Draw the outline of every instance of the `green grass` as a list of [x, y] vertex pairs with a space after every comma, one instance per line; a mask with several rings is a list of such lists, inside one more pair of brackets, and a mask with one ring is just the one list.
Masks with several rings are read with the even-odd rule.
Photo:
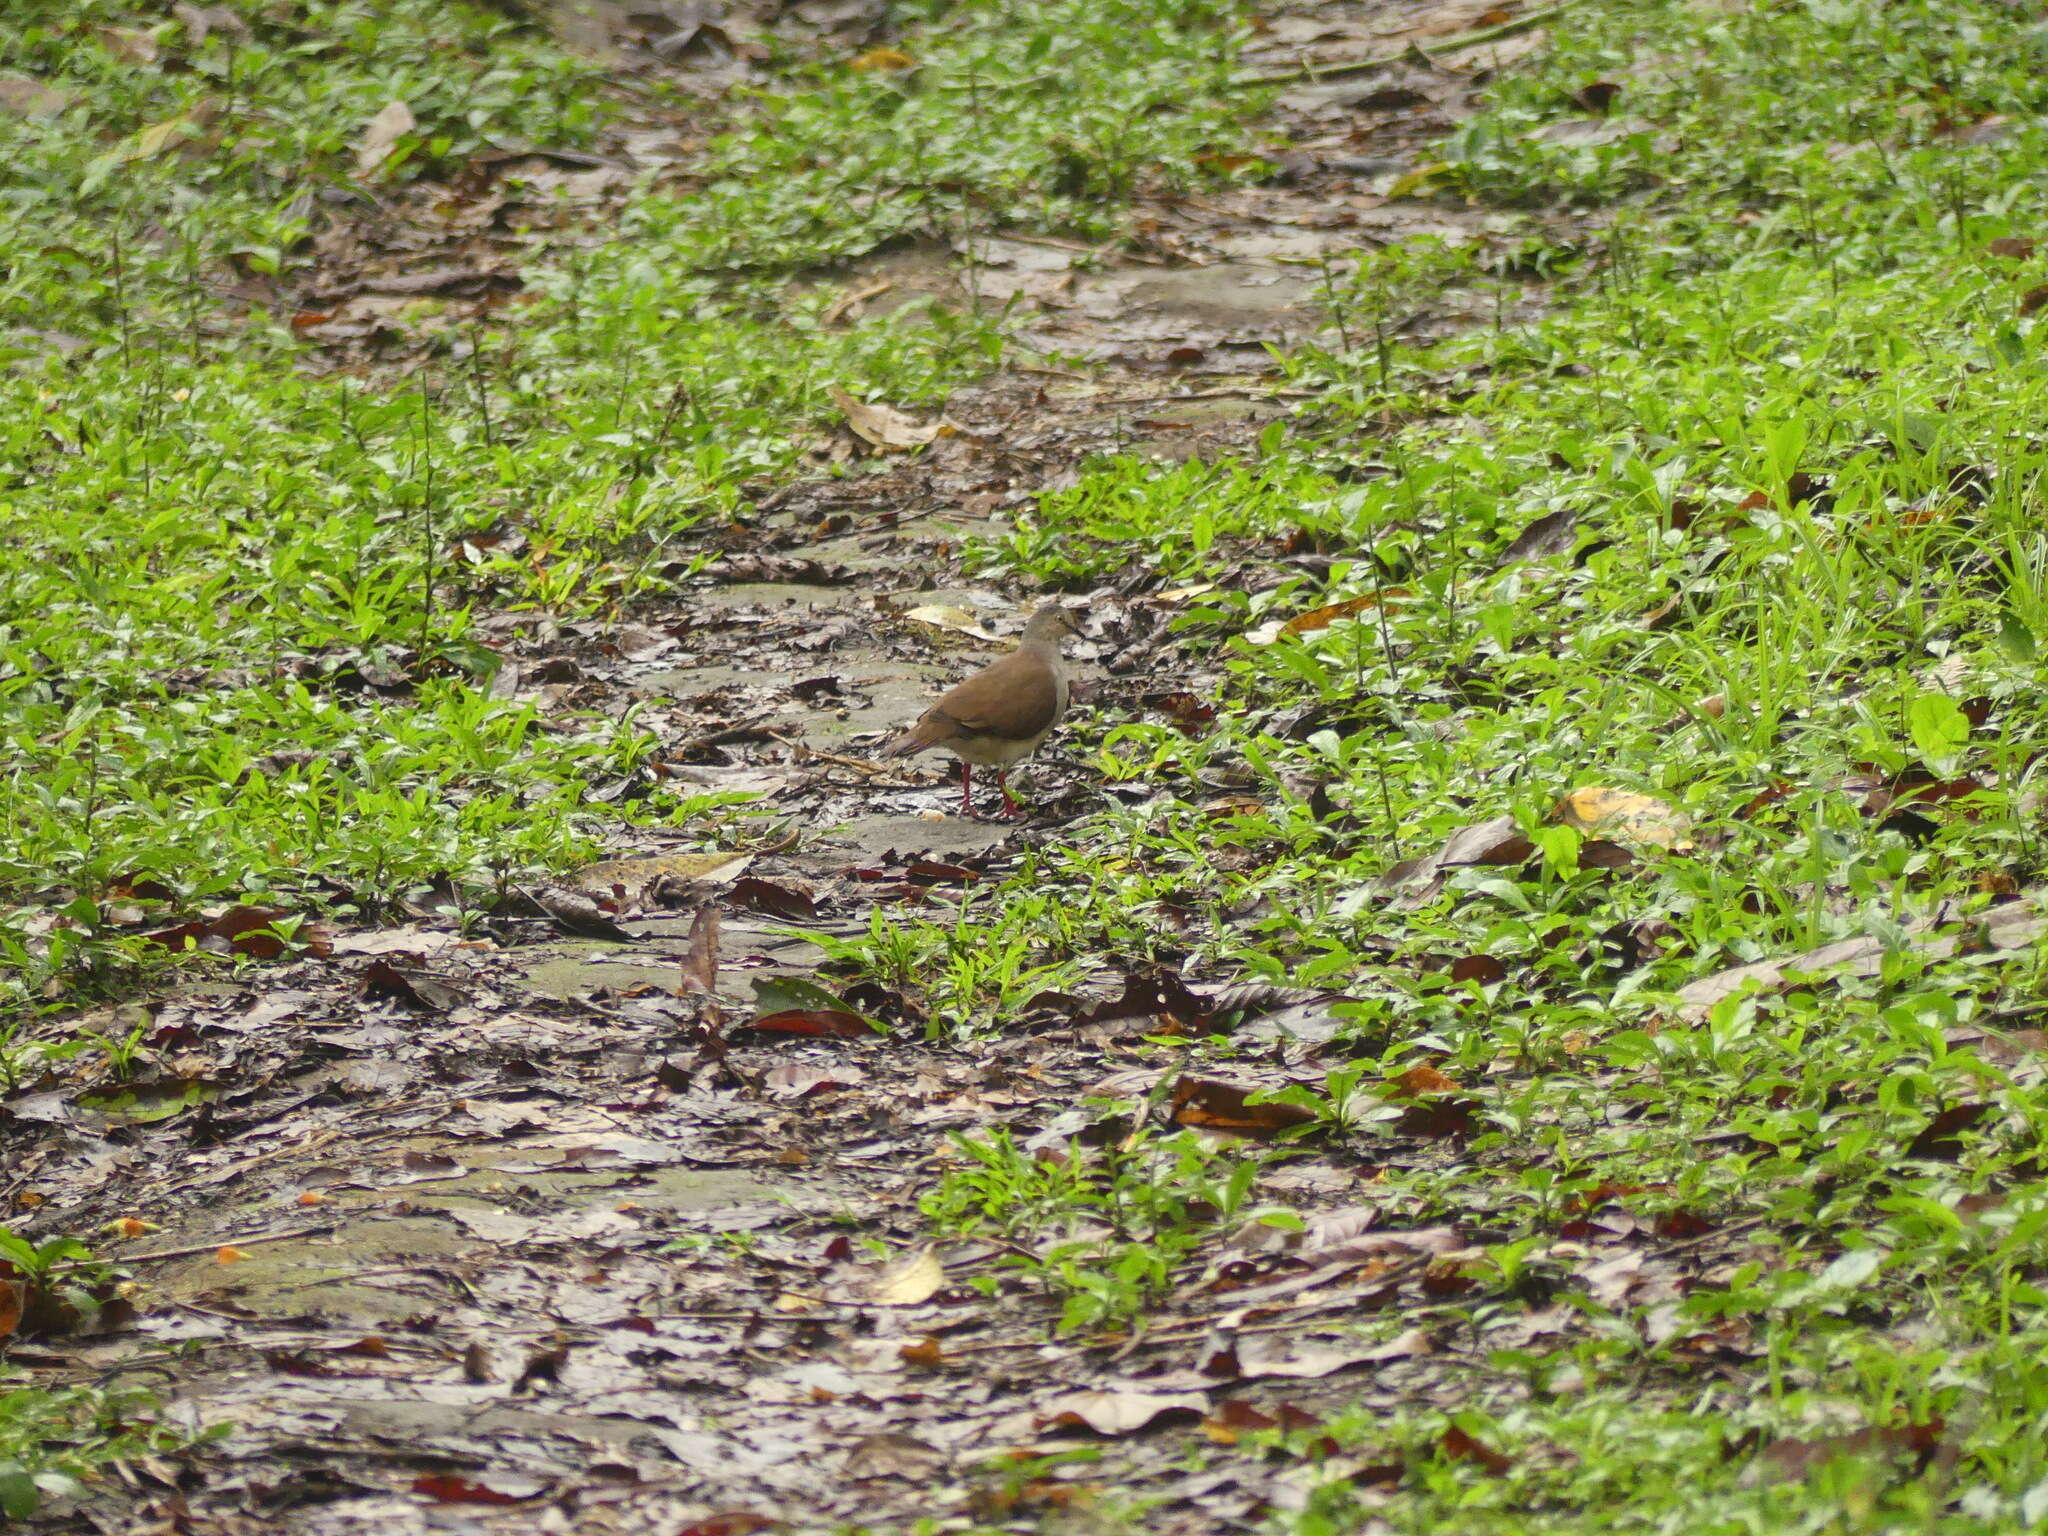
[[[1471, 1297], [1427, 1315], [1477, 1366], [1447, 1372], [1462, 1427], [1509, 1460], [1500, 1475], [1441, 1454], [1441, 1411], [1328, 1425], [1343, 1452], [1405, 1469], [1391, 1485], [1339, 1476], [1282, 1530], [1546, 1531], [2017, 1530], [2048, 1519], [2048, 1465], [2034, 1435], [2048, 1335], [2038, 1145], [2047, 1106], [2027, 1058], [1972, 1042], [2034, 1021], [2043, 957], [1931, 959], [1904, 941], [1915, 922], [1951, 932], [2000, 893], [2041, 883], [2044, 569], [2041, 339], [2018, 302], [2044, 275], [2039, 261], [1986, 250], [2042, 227], [2033, 21], [1993, 6], [1809, 5], [1732, 16], [1673, 4], [1588, 6], [1547, 58], [1499, 84], [1491, 110], [1451, 141], [1431, 186], [1506, 207], [1575, 200], [1595, 229], [1572, 248], [1513, 233], [1468, 249], [1364, 259], [1333, 307], [1349, 323], [1283, 364], [1318, 396], [1246, 461], [1157, 472], [1105, 462], [979, 559], [1080, 589], [1137, 556], [1169, 587], [1226, 578], [1183, 604], [1177, 629], [1227, 674], [1216, 727], [1195, 741], [1162, 721], [1103, 721], [1097, 766], [1180, 796], [1120, 814], [960, 920], [989, 954], [1026, 935], [1017, 966], [1059, 967], [1101, 952], [1348, 990], [1349, 1062], [1286, 1096], [1323, 1109], [1318, 1135], [1377, 1167], [1386, 1227], [1454, 1221], [1490, 1252]], [[1586, 1200], [1612, 1198], [1639, 1216], [1754, 1224], [1755, 1260], [1642, 1302], [1588, 1295], [1558, 1230]], [[1375, 324], [1422, 281], [1479, 292], [1553, 274], [1549, 317], [1422, 351], [1376, 345]], [[1880, 973], [1680, 1016], [1677, 989], [1718, 969], [1863, 934], [1891, 947]], [[1651, 796], [1690, 822], [1689, 849], [1641, 848], [1626, 869], [1593, 868], [1557, 804], [1594, 785]], [[1465, 869], [1411, 910], [1372, 885], [1389, 866], [1497, 813], [1514, 816], [1540, 852], [1527, 866]], [[1743, 1434], [1796, 1441], [1941, 1419], [1943, 1450], [1924, 1466], [1865, 1454], [1777, 1482], [1752, 1473]], [[1373, 1085], [1426, 1062], [1479, 1100], [1468, 1142], [1420, 1144]], [[1602, 77], [1624, 83], [1607, 143], [1528, 134], [1586, 115], [1569, 94]], [[1583, 1320], [1562, 1344], [1487, 1345], [1534, 1306], [1564, 1300]], [[1907, 775], [1970, 791], [1899, 817], [1868, 805], [1871, 786]], [[1228, 572], [1287, 548], [1332, 556], [1322, 570], [1234, 590]], [[1561, 555], [1504, 561], [1522, 530], [1560, 511], [1576, 518]], [[1073, 1221], [1129, 1178], [1077, 1146]], [[1351, 619], [1275, 638], [1278, 619], [1386, 592]], [[1267, 810], [1213, 821], [1199, 804], [1235, 779]], [[933, 1207], [953, 1211], [1003, 1158], [991, 1142]], [[935, 931], [925, 952], [941, 967], [987, 967]], [[1948, 128], [2009, 115], [2002, 136], [1958, 144]], [[1071, 1280], [1042, 1278], [1048, 1327], [1064, 1316]], [[1953, 1137], [1928, 1130], [1944, 1109], [1983, 1106]], [[1453, 960], [1496, 960], [1496, 980], [1452, 980]], [[1716, 1338], [1736, 1341], [1716, 1382], [1697, 1363]], [[1115, 1275], [1120, 1239], [1100, 1233], [1098, 1271]], [[1049, 877], [1061, 892], [1057, 932], [1041, 916]]]
[[[247, 25], [193, 41], [183, 26], [106, 1], [88, 7], [33, 5], [0, 21], [0, 68], [66, 94], [61, 111], [0, 118], [9, 218], [0, 229], [0, 610], [0, 814], [17, 833], [0, 859], [0, 1014], [63, 1002], [80, 981], [115, 981], [152, 957], [108, 915], [109, 893], [166, 886], [176, 906], [243, 898], [285, 910], [372, 914], [401, 892], [444, 878], [485, 905], [511, 880], [588, 859], [621, 819], [709, 830], [705, 803], [661, 792], [600, 806], [585, 791], [634, 770], [654, 745], [630, 718], [549, 718], [490, 696], [503, 642], [481, 614], [606, 614], [673, 585], [678, 536], [746, 514], [744, 488], [795, 472], [834, 421], [831, 386], [917, 408], [987, 369], [1002, 353], [1000, 316], [926, 301], [827, 330], [833, 285], [791, 287], [789, 275], [908, 236], [969, 237], [999, 224], [1113, 235], [1121, 194], [1142, 179], [1193, 179], [1195, 154], [1242, 105], [1215, 90], [1234, 53], [1230, 12], [1200, 0], [1041, 8], [1023, 24], [1002, 9], [906, 9], [896, 39], [920, 67], [891, 74], [787, 55], [781, 83], [743, 99], [683, 182], [650, 173], [632, 190], [604, 242], [574, 230], [535, 250], [520, 303], [480, 325], [425, 297], [391, 319], [426, 364], [403, 381], [324, 371], [286, 315], [220, 300], [231, 281], [301, 276], [323, 219], [353, 216], [377, 190], [448, 179], [483, 148], [591, 146], [622, 115], [700, 123], [703, 110], [642, 81], [631, 100], [531, 27], [461, 4], [241, 6]], [[418, 125], [366, 176], [355, 162], [364, 125], [390, 100], [407, 101]], [[993, 113], [1046, 132], [988, 134]]]
[[[1165, 791], [1139, 810], [1106, 812], [951, 925], [884, 924], [844, 958], [921, 995], [935, 1034], [969, 1039], [1110, 956], [1347, 990], [1339, 1053], [1287, 1092], [1321, 1153], [1375, 1164], [1385, 1227], [1455, 1222], [1487, 1255], [1423, 1320], [1455, 1348], [1432, 1399], [1202, 1455], [1341, 1456], [1290, 1530], [2007, 1531], [2045, 1522], [2043, 1095], [2028, 1058], [1973, 1036], [2033, 1022], [2042, 956], [1932, 958], [1905, 939], [2042, 880], [2039, 648], [2048, 629], [2041, 340], [2019, 301], [2045, 274], [2011, 242], [2044, 227], [2037, 24], [1997, 5], [1835, 0], [1758, 12], [1601, 0], [1446, 146], [1427, 187], [1504, 210], [1569, 202], [1582, 225], [1372, 254], [1325, 294], [1336, 324], [1278, 365], [1311, 399], [1241, 460], [1168, 469], [1106, 459], [973, 560], [1075, 590], [1142, 560], [1164, 588], [1219, 582], [1180, 601], [1175, 632], [1224, 672], [1224, 710], [1196, 739], [1154, 717], [1102, 720], [1080, 743], [1101, 777]], [[690, 531], [745, 515], [748, 487], [793, 475], [831, 416], [826, 387], [926, 406], [1001, 356], [1001, 316], [933, 304], [826, 330], [830, 295], [787, 280], [915, 237], [962, 241], [1003, 226], [1113, 239], [1131, 189], [1185, 185], [1254, 103], [1225, 91], [1238, 17], [1207, 0], [900, 9], [889, 41], [919, 67], [871, 72], [789, 51], [682, 174], [636, 185], [604, 244], [562, 238], [526, 265], [527, 302], [471, 327], [429, 299], [396, 320], [428, 363], [409, 380], [327, 374], [287, 321], [222, 300], [230, 279], [300, 274], [319, 210], [352, 206], [361, 125], [394, 98], [420, 122], [371, 185], [448, 177], [480, 147], [595, 145], [626, 101], [537, 33], [484, 9], [301, 3], [204, 42], [117, 5], [15, 7], [0, 25], [0, 64], [74, 95], [54, 117], [0, 119], [0, 537], [0, 1006], [15, 1027], [143, 964], [118, 894], [146, 876], [181, 910], [226, 899], [359, 915], [443, 877], [481, 906], [505, 883], [586, 858], [624, 818], [714, 835], [713, 807], [652, 792], [621, 807], [588, 799], [654, 749], [630, 719], [542, 717], [492, 696], [497, 615], [619, 614], [655, 590]], [[1267, 1157], [1131, 1138], [1055, 1166], [999, 1139], [969, 1145], [925, 1207], [935, 1232], [995, 1232], [1032, 1251], [983, 1280], [1069, 1338], [1143, 1320], [1211, 1253], [1212, 1212], [1291, 1219], [1256, 1181]], [[1606, 1200], [1642, 1219], [1746, 1224], [1756, 1252], [1667, 1296], [1596, 1295], [1561, 1229]], [[1726, 966], [1861, 934], [1890, 946], [1877, 973], [1682, 1015], [1677, 989]], [[122, 1434], [118, 1407], [16, 1393], [0, 1398], [0, 1490]], [[1592, 786], [1644, 794], [1687, 818], [1690, 842], [1605, 868], [1555, 807]], [[1540, 853], [1397, 903], [1374, 880], [1490, 815], [1512, 815]], [[1939, 1420], [1941, 1451], [1924, 1463], [1865, 1455], [1768, 1482], [1748, 1444]], [[1547, 317], [1414, 351], [1388, 325], [1447, 288], [1506, 297], [1542, 273]], [[1427, 1062], [1478, 1101], [1463, 1142], [1421, 1141], [1384, 1081]], [[1966, 793], [1899, 815], [1869, 808], [1871, 785], [1918, 773]], [[1507, 562], [1524, 529], [1562, 512], [1576, 519], [1560, 554]], [[1446, 1409], [1504, 1465], [1445, 1455]], [[1516, 1335], [1530, 1309], [1561, 1303], [1576, 1319], [1564, 1335]], [[123, 59], [103, 26], [151, 30], [158, 60]], [[1228, 1034], [1155, 1049], [1227, 1068]], [[1290, 636], [1285, 619], [1357, 598], [1354, 616]], [[1243, 785], [1263, 810], [1211, 818], [1216, 785]], [[1599, 80], [1623, 86], [1606, 118], [1572, 101]]]

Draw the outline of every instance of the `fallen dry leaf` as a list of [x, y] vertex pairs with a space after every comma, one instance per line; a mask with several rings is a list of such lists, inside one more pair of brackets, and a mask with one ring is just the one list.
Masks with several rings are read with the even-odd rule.
[[1741, 1480], [1746, 1484], [1785, 1482], [1804, 1478], [1831, 1462], [1847, 1457], [1912, 1457], [1922, 1467], [1942, 1449], [1945, 1422], [1937, 1416], [1922, 1424], [1874, 1427], [1810, 1440], [1781, 1440], [1765, 1446]]
[[602, 860], [587, 866], [571, 875], [570, 882], [576, 889], [597, 896], [618, 899], [629, 905], [639, 904], [650, 892], [699, 884], [718, 885], [737, 879], [753, 863], [753, 854], [715, 852], [670, 854], [640, 858]]
[[865, 1299], [872, 1304], [890, 1306], [910, 1306], [922, 1304], [941, 1289], [945, 1282], [944, 1268], [933, 1249], [927, 1247], [919, 1250], [881, 1272], [868, 1286]]
[[1170, 1113], [1176, 1123], [1253, 1135], [1267, 1135], [1315, 1121], [1315, 1111], [1301, 1105], [1276, 1102], [1248, 1102], [1260, 1091], [1256, 1086], [1183, 1076], [1174, 1087]]
[[848, 61], [848, 68], [858, 72], [898, 72], [915, 68], [917, 63], [910, 55], [894, 47], [880, 46], [857, 55]]
[[415, 130], [417, 122], [408, 104], [401, 100], [391, 100], [367, 124], [357, 150], [356, 165], [358, 175], [368, 177], [383, 166], [401, 138]]
[[1040, 1428], [1084, 1427], [1104, 1436], [1118, 1436], [1146, 1428], [1165, 1415], [1205, 1417], [1208, 1404], [1205, 1396], [1195, 1393], [1158, 1394], [1129, 1391], [1081, 1391], [1059, 1397], [1041, 1408], [1036, 1420]]
[[689, 949], [681, 967], [680, 980], [681, 990], [709, 995], [715, 994], [719, 962], [720, 912], [716, 903], [703, 903], [695, 911], [689, 936]]
[[926, 426], [890, 406], [859, 401], [836, 385], [827, 387], [828, 396], [845, 417], [849, 426], [863, 441], [886, 451], [903, 451], [929, 445], [939, 434], [939, 425]]
[[0, 75], [0, 111], [22, 116], [39, 117], [55, 115], [69, 106], [73, 98], [71, 93], [42, 83], [30, 77], [12, 73]]
[[1456, 1425], [1452, 1425], [1445, 1432], [1440, 1442], [1441, 1451], [1446, 1460], [1472, 1462], [1491, 1475], [1496, 1476], [1504, 1475], [1512, 1466], [1510, 1459], [1486, 1446]]
[[1388, 1080], [1387, 1093], [1389, 1097], [1413, 1097], [1424, 1094], [1457, 1091], [1461, 1085], [1436, 1069], [1425, 1064], [1407, 1070]]
[[[1716, 1004], [1752, 986], [1762, 993], [1779, 990], [1795, 976], [1877, 975], [1889, 951], [1886, 939], [1875, 936], [1854, 936], [1785, 957], [1738, 966], [1689, 982], [1676, 993], [1680, 1017], [1692, 1023], [1704, 1020]], [[1961, 951], [2009, 955], [2027, 953], [2048, 931], [2048, 919], [2038, 894], [1991, 908], [1959, 933], [1929, 939], [1926, 935], [1933, 922], [1916, 923], [1906, 948], [1927, 958], [1942, 959]]]
[[902, 616], [905, 620], [989, 641], [997, 640], [997, 636], [983, 628], [977, 615], [959, 606], [933, 604], [919, 606], [906, 611]]
[[1626, 844], [1647, 845], [1682, 851], [1692, 848], [1690, 819], [1654, 797], [1601, 786], [1588, 786], [1573, 791], [1556, 807], [1556, 819], [1580, 831], [1595, 832]]

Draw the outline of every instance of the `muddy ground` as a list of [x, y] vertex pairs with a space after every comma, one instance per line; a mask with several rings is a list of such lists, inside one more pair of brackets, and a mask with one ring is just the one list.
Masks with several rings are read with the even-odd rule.
[[[951, 1156], [948, 1133], [1004, 1126], [1034, 1146], [1086, 1129], [1085, 1094], [1142, 1090], [1172, 1070], [1139, 1036], [1230, 1012], [1276, 1060], [1312, 1052], [1329, 1022], [1312, 995], [1230, 992], [1230, 975], [1133, 975], [1108, 956], [1079, 995], [1048, 997], [988, 1040], [927, 1042], [915, 998], [871, 983], [847, 995], [888, 1033], [814, 1034], [816, 1011], [774, 977], [845, 987], [815, 937], [864, 933], [874, 910], [941, 919], [1036, 847], [1090, 835], [1090, 813], [1159, 791], [1099, 782], [1073, 750], [1111, 722], [1213, 690], [1165, 634], [1175, 606], [1139, 566], [1114, 588], [1081, 594], [1083, 708], [1025, 776], [1031, 814], [1017, 822], [960, 818], [946, 762], [875, 763], [873, 748], [949, 681], [998, 651], [1038, 595], [961, 576], [962, 540], [997, 532], [1095, 452], [1228, 456], [1290, 410], [1268, 352], [1317, 338], [1324, 260], [1421, 232], [1483, 238], [1487, 214], [1385, 195], [1486, 78], [1539, 34], [1431, 58], [1429, 44], [1504, 15], [1485, 6], [1356, 4], [1268, 12], [1257, 69], [1381, 57], [1390, 63], [1287, 90], [1269, 127], [1288, 146], [1278, 182], [1140, 204], [1129, 251], [1004, 235], [899, 250], [809, 279], [876, 307], [923, 293], [1024, 308], [1024, 355], [1066, 360], [1002, 371], [947, 402], [947, 431], [922, 452], [877, 453], [850, 430], [817, 445], [818, 476], [760, 492], [753, 515], [674, 549], [719, 559], [619, 624], [485, 619], [518, 670], [503, 685], [555, 712], [642, 708], [669, 782], [764, 797], [729, 829], [732, 858], [625, 863], [481, 918], [430, 902], [395, 929], [331, 934], [329, 952], [225, 982], [193, 982], [81, 1022], [115, 1039], [145, 1025], [130, 1083], [41, 1082], [7, 1100], [9, 1204], [80, 1232], [132, 1220], [148, 1234], [105, 1246], [141, 1282], [125, 1329], [18, 1346], [11, 1358], [49, 1377], [148, 1384], [181, 1420], [225, 1429], [190, 1455], [126, 1466], [125, 1483], [51, 1523], [106, 1532], [716, 1531], [976, 1522], [1091, 1525], [1132, 1500], [1160, 1500], [1143, 1525], [1156, 1533], [1231, 1530], [1302, 1502], [1324, 1469], [1230, 1452], [1231, 1425], [1425, 1398], [1484, 1352], [1429, 1325], [1426, 1261], [1455, 1243], [1440, 1232], [1393, 1235], [1376, 1279], [1322, 1288], [1302, 1255], [1233, 1238], [1147, 1334], [1053, 1340], [1045, 1304], [1005, 1277], [1003, 1243], [923, 1248], [917, 1204]], [[403, 371], [407, 346], [379, 324], [392, 290], [436, 272], [457, 325], [517, 290], [523, 248], [475, 213], [494, 183], [481, 166], [469, 201], [419, 196], [327, 228], [321, 265], [300, 292], [248, 296], [297, 308], [328, 366]], [[569, 223], [596, 241], [627, 177], [655, 156], [688, 170], [686, 124], [626, 122], [599, 157], [553, 164]], [[660, 57], [639, 25], [599, 8], [578, 20], [625, 72], [698, 70], [707, 99], [741, 64]], [[1261, 1197], [1314, 1213], [1344, 1208], [1371, 1170], [1306, 1155], [1262, 1184]], [[1320, 1326], [1400, 1294], [1418, 1329], [1374, 1350]], [[1415, 333], [1473, 322], [1491, 301], [1453, 296], [1403, 321]], [[1277, 550], [1244, 568], [1252, 585], [1287, 573]], [[659, 861], [669, 850], [651, 834], [616, 857]]]

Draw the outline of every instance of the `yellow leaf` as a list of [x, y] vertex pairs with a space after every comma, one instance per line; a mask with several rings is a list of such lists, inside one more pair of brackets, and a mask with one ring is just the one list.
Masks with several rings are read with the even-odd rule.
[[1574, 791], [1559, 805], [1556, 817], [1567, 825], [1624, 843], [1655, 846], [1681, 851], [1692, 848], [1690, 818], [1655, 798], [1607, 787], [1589, 786]]
[[882, 46], [867, 51], [849, 60], [849, 68], [861, 72], [896, 72], [916, 67], [916, 62], [911, 56], [894, 47]]
[[222, 1246], [217, 1250], [216, 1261], [224, 1266], [241, 1262], [246, 1256], [244, 1251], [231, 1246]]
[[1448, 163], [1439, 162], [1418, 167], [1402, 175], [1394, 182], [1385, 195], [1390, 200], [1396, 200], [1434, 189], [1431, 183], [1453, 171], [1454, 167]]
[[927, 1246], [882, 1272], [872, 1283], [868, 1291], [868, 1300], [879, 1305], [904, 1306], [917, 1305], [927, 1300], [943, 1286], [945, 1279], [943, 1267], [935, 1252]]

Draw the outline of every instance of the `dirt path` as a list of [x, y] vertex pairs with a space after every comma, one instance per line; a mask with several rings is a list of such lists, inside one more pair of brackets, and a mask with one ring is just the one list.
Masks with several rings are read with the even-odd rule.
[[[127, 1219], [151, 1230], [109, 1250], [144, 1282], [128, 1329], [13, 1355], [63, 1376], [141, 1381], [225, 1436], [176, 1463], [132, 1466], [126, 1493], [59, 1518], [76, 1529], [202, 1533], [500, 1530], [737, 1533], [771, 1526], [905, 1529], [914, 1518], [1031, 1522], [1098, 1500], [1159, 1499], [1151, 1532], [1226, 1530], [1309, 1496], [1309, 1464], [1203, 1457], [1240, 1426], [1412, 1397], [1456, 1365], [1423, 1335], [1372, 1352], [1314, 1325], [1423, 1280], [1428, 1244], [1403, 1252], [1375, 1287], [1289, 1308], [1284, 1334], [1260, 1330], [1256, 1288], [1225, 1294], [1203, 1281], [1153, 1335], [1049, 1342], [1048, 1318], [1002, 1280], [1002, 1243], [922, 1248], [919, 1210], [956, 1132], [1010, 1126], [1026, 1145], [1057, 1146], [1090, 1091], [1141, 1092], [1162, 1074], [1138, 1041], [1162, 1016], [1263, 1015], [1272, 1050], [1315, 1035], [1312, 996], [1224, 997], [1229, 976], [1133, 976], [1106, 959], [1080, 996], [1056, 996], [965, 1048], [928, 1043], [917, 996], [866, 982], [844, 996], [888, 1030], [845, 1038], [748, 1028], [795, 1001], [795, 1029], [827, 1027], [775, 978], [842, 987], [820, 963], [878, 911], [937, 918], [1145, 784], [1101, 785], [1069, 749], [1105, 724], [1209, 687], [1164, 637], [1173, 610], [1142, 568], [1080, 602], [1089, 715], [1030, 774], [1031, 817], [1019, 825], [959, 819], [937, 760], [867, 767], [876, 741], [1013, 629], [1029, 595], [961, 575], [962, 539], [997, 532], [1089, 455], [1121, 449], [1169, 461], [1234, 453], [1287, 411], [1268, 353], [1315, 340], [1330, 260], [1415, 233], [1483, 236], [1482, 215], [1384, 197], [1418, 150], [1466, 108], [1475, 73], [1532, 36], [1301, 87], [1284, 96], [1273, 129], [1291, 142], [1281, 182], [1140, 205], [1141, 244], [1125, 255], [990, 232], [812, 277], [874, 307], [926, 293], [1013, 309], [1040, 364], [999, 374], [948, 402], [944, 436], [876, 472], [787, 484], [707, 542], [718, 561], [627, 623], [538, 635], [523, 619], [488, 620], [517, 664], [516, 692], [551, 710], [643, 710], [671, 781], [764, 798], [728, 825], [735, 862], [601, 871], [552, 916], [424, 910], [401, 930], [335, 935], [331, 953], [85, 1021], [112, 1037], [144, 1024], [132, 1080], [107, 1099], [44, 1084], [7, 1102], [10, 1195], [84, 1230]], [[315, 285], [288, 298], [340, 366], [404, 366], [404, 347], [380, 319], [430, 272], [460, 325], [516, 293], [521, 244], [497, 237], [502, 162], [479, 167], [469, 195], [335, 226]], [[1385, 53], [1484, 24], [1482, 10], [1361, 4], [1268, 14], [1256, 68]], [[592, 161], [532, 164], [591, 239], [639, 155], [676, 152], [674, 128], [642, 123]], [[1304, 1209], [1341, 1207], [1360, 1170], [1309, 1162], [1289, 1174]], [[1444, 296], [1402, 320], [1412, 331], [1470, 322], [1482, 301]], [[817, 447], [828, 464], [869, 452], [847, 431]], [[696, 912], [708, 897], [721, 915], [713, 951]], [[716, 959], [714, 996], [685, 988]]]

